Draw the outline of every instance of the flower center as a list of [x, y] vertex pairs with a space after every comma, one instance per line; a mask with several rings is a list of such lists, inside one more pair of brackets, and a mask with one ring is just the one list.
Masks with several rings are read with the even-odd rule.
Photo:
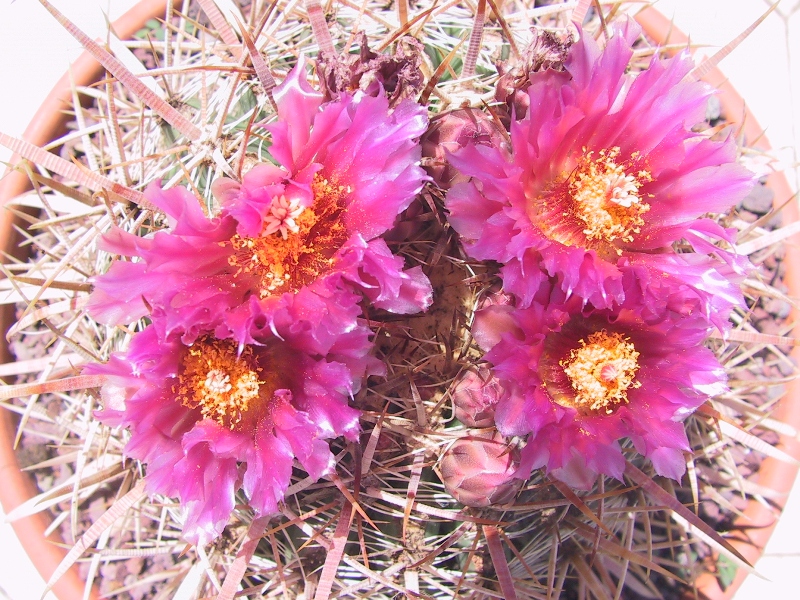
[[559, 362], [574, 392], [574, 397], [562, 395], [555, 399], [561, 405], [584, 412], [600, 411], [611, 415], [619, 405], [628, 403], [627, 390], [640, 387], [641, 383], [634, 379], [639, 368], [638, 361], [639, 354], [629, 339], [619, 333], [610, 333], [603, 330], [589, 335], [588, 342], [582, 339], [579, 347], [572, 350], [569, 357]]
[[347, 232], [343, 218], [346, 197], [350, 192], [349, 188], [334, 185], [317, 175], [312, 184], [314, 200], [312, 206], [304, 207], [296, 200], [289, 200], [283, 195], [273, 199], [269, 214], [264, 219], [264, 228], [260, 237], [246, 239], [236, 234], [230, 241], [234, 251], [227, 261], [235, 269], [233, 276], [252, 276], [261, 298], [289, 291], [296, 292], [330, 270], [334, 255], [347, 239]]
[[[182, 358], [176, 382], [172, 387], [172, 392], [182, 405], [192, 409], [200, 408], [203, 419], [212, 419], [222, 426], [232, 430], [240, 430], [248, 426], [253, 426], [271, 414], [275, 399], [279, 400], [280, 392], [286, 386], [284, 381], [270, 351], [266, 350], [266, 356], [256, 356], [251, 346], [246, 346], [239, 356], [235, 341], [203, 337], [189, 347]], [[261, 362], [270, 362], [269, 370], [265, 369]]]
[[[643, 215], [651, 208], [642, 198], [640, 187], [653, 179], [647, 171], [636, 167], [638, 153], [634, 154], [628, 162], [619, 162], [620, 147], [615, 147], [597, 152], [584, 150], [575, 168], [566, 179], [559, 182], [534, 204], [535, 215], [534, 220], [548, 237], [567, 246], [599, 247], [607, 253], [614, 242], [632, 242], [644, 223]], [[620, 248], [613, 247], [613, 251], [620, 255]]]
[[283, 195], [273, 198], [269, 214], [265, 216], [263, 235], [267, 236], [279, 231], [284, 241], [288, 238], [288, 233], [298, 233], [299, 229], [296, 220], [304, 210], [298, 199], [288, 199]]

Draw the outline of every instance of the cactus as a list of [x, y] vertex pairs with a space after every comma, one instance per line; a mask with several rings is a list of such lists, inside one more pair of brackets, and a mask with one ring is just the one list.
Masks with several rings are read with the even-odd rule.
[[[293, 598], [493, 597], [524, 598], [648, 595], [684, 588], [703, 569], [714, 569], [710, 551], [693, 567], [692, 529], [736, 562], [745, 560], [729, 542], [683, 505], [702, 487], [720, 502], [741, 483], [717, 426], [723, 409], [711, 396], [727, 396], [724, 422], [735, 421], [739, 444], [760, 446], [743, 431], [769, 408], [743, 404], [736, 374], [752, 370], [749, 348], [721, 335], [746, 318], [739, 290], [749, 267], [728, 249], [722, 215], [746, 190], [752, 177], [735, 162], [737, 148], [689, 130], [660, 132], [667, 146], [697, 139], [705, 176], [725, 191], [701, 208], [715, 217], [674, 234], [655, 230], [669, 252], [640, 247], [622, 262], [614, 244], [630, 244], [652, 211], [673, 225], [684, 217], [658, 211], [658, 155], [642, 157], [615, 146], [553, 167], [554, 180], [544, 184], [498, 175], [500, 168], [523, 170], [547, 115], [556, 134], [536, 164], [555, 165], [561, 124], [551, 108], [530, 105], [534, 92], [565, 106], [572, 47], [589, 55], [615, 47], [615, 64], [595, 73], [598, 88], [612, 66], [621, 82], [632, 71], [657, 92], [668, 85], [690, 99], [692, 116], [705, 105], [704, 87], [683, 80], [691, 66], [686, 58], [648, 63], [654, 51], [613, 3], [586, 15], [589, 2], [415, 5], [372, 2], [240, 3], [204, 0], [173, 11], [128, 46], [155, 78], [155, 91], [101, 46], [83, 39], [110, 72], [102, 87], [75, 90], [94, 104], [74, 106], [76, 131], [68, 135], [82, 167], [2, 135], [2, 142], [49, 171], [32, 174], [42, 211], [26, 234], [34, 250], [32, 260], [8, 267], [21, 311], [11, 336], [45, 335], [55, 368], [41, 371], [43, 383], [12, 386], [3, 397], [30, 397], [31, 417], [46, 400], [55, 408], [59, 460], [75, 462], [74, 475], [41, 497], [63, 496], [53, 510], [72, 515], [69, 533], [80, 541], [55, 577], [84, 553], [89, 586], [99, 578], [101, 590], [138, 598], [282, 595]], [[503, 214], [505, 194], [537, 186], [558, 200], [599, 178], [613, 188], [616, 210], [639, 210], [600, 243], [604, 225], [589, 214], [563, 246], [582, 254], [581, 238], [597, 259], [588, 275], [574, 256], [548, 270], [506, 247], [525, 226]], [[125, 559], [141, 581], [111, 582], [108, 566]], [[669, 399], [641, 408], [655, 381], [668, 381]], [[670, 372], [667, 350], [696, 371]], [[556, 233], [537, 246], [545, 264]], [[558, 228], [560, 205], [544, 216]]]

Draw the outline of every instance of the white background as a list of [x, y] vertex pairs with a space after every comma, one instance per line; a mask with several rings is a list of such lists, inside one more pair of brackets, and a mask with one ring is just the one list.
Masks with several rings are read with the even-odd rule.
[[[0, 0], [0, 131], [19, 138], [42, 100], [81, 52], [81, 47], [36, 0]], [[39, 600], [45, 583], [30, 563], [18, 542], [10, 525], [5, 523], [0, 509], [0, 517], [3, 521], [0, 531], [0, 600]], [[52, 0], [54, 5], [93, 39], [103, 37], [106, 30], [104, 11], [112, 22], [134, 4], [136, 0]], [[11, 153], [0, 147], [0, 161], [7, 161]], [[48, 600], [55, 600], [54, 595], [47, 595]], [[0, 174], [6, 169], [0, 163]]]

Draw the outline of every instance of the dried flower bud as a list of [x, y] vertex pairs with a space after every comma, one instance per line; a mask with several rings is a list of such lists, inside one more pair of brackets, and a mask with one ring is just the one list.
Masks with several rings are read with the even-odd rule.
[[389, 106], [393, 107], [405, 98], [417, 96], [422, 88], [424, 79], [420, 66], [423, 54], [422, 45], [412, 37], [406, 36], [398, 39], [394, 56], [379, 54], [371, 51], [368, 46], [366, 35], [361, 31], [360, 38], [360, 51], [357, 56], [333, 54], [322, 52], [318, 58], [316, 67], [319, 78], [321, 90], [327, 100], [332, 100], [341, 92], [352, 92], [360, 90], [368, 95], [377, 96], [381, 87], [389, 101]]
[[496, 287], [493, 288], [487, 293], [481, 297], [479, 308], [483, 309], [491, 306], [498, 305], [502, 306], [514, 304], [514, 299], [511, 295]]
[[455, 417], [465, 425], [469, 427], [491, 427], [494, 423], [495, 405], [505, 393], [504, 389], [488, 367], [481, 365], [475, 371], [471, 370], [465, 371], [461, 374], [454, 386], [452, 394]]
[[538, 29], [533, 29], [534, 37], [516, 64], [502, 63], [497, 66], [500, 77], [496, 86], [495, 98], [500, 102], [506, 104], [510, 116], [513, 109], [514, 119], [521, 119], [527, 114], [528, 106], [530, 101], [527, 90], [531, 83], [529, 74], [550, 69], [558, 71], [564, 71], [563, 64], [567, 57], [574, 40], [570, 33], [559, 33]]
[[438, 115], [432, 120], [428, 130], [421, 139], [423, 156], [429, 159], [426, 169], [439, 187], [448, 190], [452, 185], [469, 179], [447, 163], [446, 153], [455, 151], [468, 145], [483, 145], [504, 148], [508, 145], [506, 132], [489, 116], [476, 108], [463, 108]]
[[510, 448], [500, 433], [494, 432], [493, 434], [475, 435], [458, 439], [444, 454], [441, 461], [440, 471], [446, 489], [453, 497], [464, 505], [477, 508], [505, 504], [513, 500], [524, 481], [513, 477], [519, 462], [519, 453], [515, 447]]

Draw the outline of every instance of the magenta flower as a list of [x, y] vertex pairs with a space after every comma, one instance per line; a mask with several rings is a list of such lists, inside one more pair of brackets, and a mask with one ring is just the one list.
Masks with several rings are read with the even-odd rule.
[[[700, 216], [706, 213], [724, 212], [744, 196], [754, 180], [752, 174], [736, 163], [736, 145], [732, 139], [718, 143], [691, 129], [703, 120], [710, 90], [704, 84], [686, 79], [693, 65], [687, 54], [668, 60], [653, 59], [649, 67], [636, 75], [626, 74], [638, 28], [631, 22], [613, 30], [613, 35], [602, 51], [591, 35], [583, 35], [569, 50], [563, 71], [547, 70], [530, 73], [529, 108], [524, 118], [510, 122], [511, 151], [484, 145], [469, 145], [452, 154], [449, 162], [473, 180], [452, 187], [446, 201], [454, 228], [460, 233], [471, 257], [500, 261], [505, 290], [515, 295], [523, 306], [529, 305], [544, 282], [554, 280], [565, 294], [578, 297], [598, 308], [618, 307], [643, 275], [656, 279], [667, 261], [676, 284], [693, 293], [705, 315], [723, 324], [731, 307], [742, 301], [736, 280], [708, 276], [727, 265], [740, 273], [746, 261], [723, 251], [709, 242], [728, 238], [726, 231]], [[673, 243], [686, 239], [703, 259], [674, 253]], [[681, 278], [682, 268], [693, 271], [690, 277]], [[712, 308], [709, 298], [718, 297]]]
[[351, 328], [359, 315], [358, 298], [351, 289], [328, 289], [301, 287], [294, 293], [285, 293], [269, 298], [268, 308], [255, 291], [258, 273], [245, 273], [231, 267], [236, 252], [230, 240], [235, 237], [235, 220], [229, 216], [206, 219], [196, 198], [184, 188], [175, 188], [166, 192], [154, 185], [146, 191], [149, 199], [166, 213], [171, 231], [156, 232], [153, 236], [139, 237], [115, 228], [101, 240], [105, 249], [112, 253], [142, 257], [140, 262], [116, 261], [107, 273], [97, 278], [88, 305], [92, 315], [103, 323], [126, 323], [146, 315], [154, 309], [162, 312], [165, 332], [180, 331], [184, 342], [189, 343], [210, 329], [224, 327], [221, 337], [232, 335], [246, 343], [252, 342], [251, 329], [273, 329], [275, 322], [294, 322], [294, 328], [303, 327], [307, 330], [306, 346], [314, 346], [308, 352], [325, 354], [335, 338]]
[[348, 406], [348, 397], [357, 392], [364, 375], [381, 373], [381, 366], [367, 354], [371, 346], [368, 328], [360, 326], [339, 339], [327, 354], [314, 359], [297, 347], [305, 343], [286, 329], [262, 339], [259, 345], [240, 345], [232, 339], [217, 338], [210, 330], [186, 345], [177, 333], [167, 334], [160, 314], [155, 314], [151, 325], [134, 335], [127, 351], [113, 355], [107, 364], [88, 365], [83, 372], [107, 375], [107, 382], [101, 390], [105, 408], [96, 415], [106, 425], [128, 427], [131, 435], [124, 453], [145, 463], [147, 491], [179, 498], [185, 511], [184, 538], [194, 544], [206, 544], [221, 534], [235, 506], [237, 490], [242, 489], [256, 515], [275, 514], [290, 482], [294, 460], [314, 480], [330, 472], [335, 462], [326, 440], [342, 435], [357, 440], [359, 411]]
[[403, 259], [394, 255], [379, 236], [388, 230], [428, 179], [421, 167], [418, 139], [428, 125], [425, 110], [411, 100], [400, 101], [390, 112], [385, 95], [341, 94], [338, 100], [322, 104], [322, 95], [308, 86], [302, 61], [276, 90], [278, 121], [267, 127], [273, 137], [269, 151], [281, 166], [260, 163], [247, 173], [242, 184], [226, 178], [215, 181], [213, 188], [223, 207], [218, 217], [207, 218], [190, 192], [179, 187], [165, 191], [154, 185], [145, 192], [149, 200], [167, 214], [171, 229], [143, 238], [116, 229], [104, 238], [104, 250], [141, 259], [136, 262], [115, 262], [107, 274], [97, 279], [89, 310], [99, 320], [112, 323], [127, 322], [146, 315], [153, 306], [172, 311], [169, 327], [191, 332], [220, 321], [220, 315], [252, 305], [250, 298], [258, 299], [258, 314], [270, 318], [290, 304], [326, 302], [328, 316], [345, 311], [358, 299], [354, 292], [362, 292], [376, 307], [399, 313], [414, 313], [430, 305], [432, 293], [429, 281], [418, 266], [404, 271]]
[[[502, 307], [489, 307], [477, 315], [477, 322], [491, 345], [485, 359], [494, 365], [494, 373], [511, 392], [500, 400], [496, 408], [496, 425], [504, 436], [529, 436], [522, 453], [518, 477], [527, 478], [533, 468], [543, 468], [574, 487], [589, 488], [599, 472], [621, 480], [625, 464], [618, 440], [629, 437], [637, 451], [651, 460], [658, 474], [679, 480], [686, 468], [682, 452], [690, 450], [682, 421], [708, 398], [726, 391], [724, 370], [710, 351], [701, 345], [710, 330], [704, 317], [678, 317], [650, 326], [630, 309], [616, 314], [604, 311], [586, 315], [564, 307], [533, 305], [528, 308], [509, 311]], [[498, 319], [491, 315], [502, 309]]]

